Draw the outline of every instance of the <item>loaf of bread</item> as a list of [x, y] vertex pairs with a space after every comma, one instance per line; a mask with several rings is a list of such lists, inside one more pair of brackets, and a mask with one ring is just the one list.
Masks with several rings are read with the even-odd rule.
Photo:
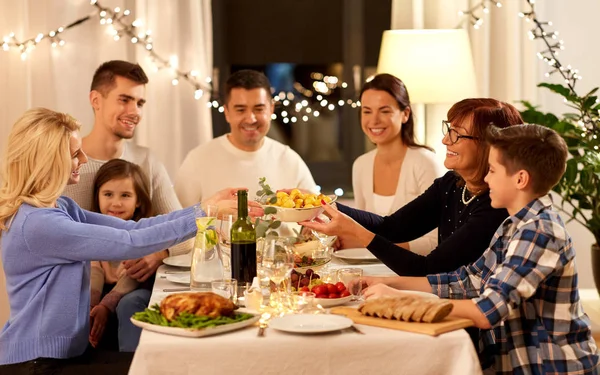
[[401, 297], [388, 297], [368, 300], [361, 304], [358, 309], [363, 315], [387, 319], [392, 319], [404, 321], [434, 323], [442, 320], [449, 315], [452, 310], [453, 306], [451, 302], [447, 300], [430, 298], [424, 298], [416, 296], [403, 296]]

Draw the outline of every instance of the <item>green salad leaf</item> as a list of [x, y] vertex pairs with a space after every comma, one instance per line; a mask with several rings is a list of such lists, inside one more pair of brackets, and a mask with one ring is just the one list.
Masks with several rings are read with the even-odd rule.
[[135, 313], [132, 317], [139, 321], [162, 326], [184, 328], [200, 329], [240, 322], [251, 318], [255, 315], [244, 313], [234, 313], [231, 317], [221, 316], [216, 318], [212, 318], [207, 316], [199, 316], [186, 312], [179, 314], [176, 319], [170, 322], [160, 313], [159, 304], [155, 304], [149, 308], [146, 308], [144, 311]]

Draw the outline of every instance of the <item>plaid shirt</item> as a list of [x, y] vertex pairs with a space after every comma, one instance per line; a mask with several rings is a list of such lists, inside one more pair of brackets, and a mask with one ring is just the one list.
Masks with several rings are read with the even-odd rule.
[[571, 239], [560, 216], [553, 210], [550, 195], [535, 200], [502, 223], [492, 239], [490, 246], [476, 262], [452, 272], [427, 276], [433, 292], [442, 298], [466, 299], [471, 298], [493, 327], [488, 330], [481, 330], [480, 349], [488, 355], [493, 355], [492, 360], [497, 374], [598, 374], [600, 370], [596, 344], [591, 335], [589, 318], [583, 311], [578, 292], [574, 250]]

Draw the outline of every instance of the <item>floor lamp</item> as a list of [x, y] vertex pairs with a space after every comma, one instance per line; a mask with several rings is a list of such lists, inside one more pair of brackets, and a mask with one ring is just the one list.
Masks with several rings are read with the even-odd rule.
[[[462, 29], [413, 29], [411, 30], [386, 30], [383, 34], [377, 69], [377, 73], [389, 73], [401, 79], [406, 85], [412, 104], [412, 108], [415, 119], [415, 134], [420, 142], [430, 143], [433, 138], [428, 137], [426, 123], [425, 104], [450, 104], [466, 98], [477, 96], [474, 68], [469, 40], [466, 30]], [[438, 143], [430, 146], [439, 147]]]

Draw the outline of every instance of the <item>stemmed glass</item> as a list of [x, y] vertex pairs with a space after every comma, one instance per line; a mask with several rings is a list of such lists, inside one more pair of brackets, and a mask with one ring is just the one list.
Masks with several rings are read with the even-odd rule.
[[231, 229], [233, 224], [238, 218], [234, 215], [228, 214], [222, 216], [218, 233], [219, 241], [219, 246], [221, 250], [223, 265], [224, 272], [227, 278], [231, 275]]
[[[329, 267], [328, 263], [331, 261], [333, 250], [333, 245], [337, 238], [337, 236], [331, 236], [317, 231], [312, 228], [311, 232], [318, 241], [319, 245], [317, 249], [313, 251], [313, 259], [315, 263], [319, 264], [324, 264], [326, 265], [321, 269], [326, 273]], [[315, 222], [324, 223], [329, 223], [330, 219], [324, 214], [320, 214], [311, 221]]]
[[262, 243], [262, 248], [258, 270], [261, 278], [267, 278], [276, 285], [276, 291], [271, 294], [271, 306], [275, 308], [278, 312], [285, 312], [284, 299], [283, 297], [290, 293], [290, 285], [289, 281], [291, 272], [294, 266], [294, 259], [291, 239], [287, 237], [273, 237], [266, 237]]

